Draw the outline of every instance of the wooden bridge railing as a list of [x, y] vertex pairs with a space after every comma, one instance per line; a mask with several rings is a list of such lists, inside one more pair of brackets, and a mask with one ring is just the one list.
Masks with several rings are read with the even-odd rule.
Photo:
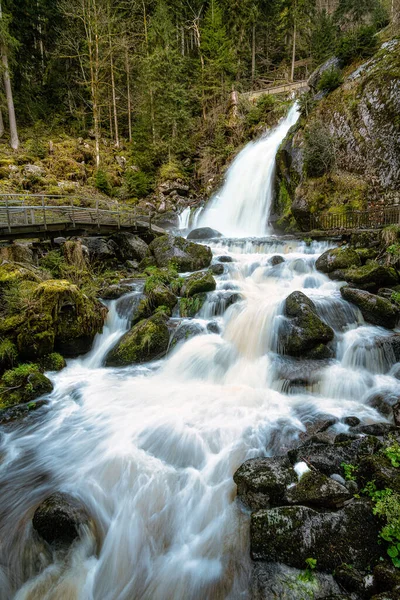
[[389, 207], [374, 209], [363, 211], [353, 211], [341, 213], [328, 213], [320, 215], [311, 215], [310, 220], [310, 230], [316, 229], [323, 230], [339, 230], [362, 229], [378, 229], [386, 226], [395, 224], [400, 226], [400, 205], [394, 205]]
[[308, 88], [308, 84], [307, 80], [303, 80], [305, 81], [300, 81], [288, 83], [283, 83], [275, 85], [259, 90], [248, 92], [244, 92], [239, 95], [246, 98], [251, 101], [253, 101], [260, 97], [264, 95], [270, 95], [275, 94], [288, 93], [299, 90], [305, 90]]
[[147, 222], [151, 228], [151, 217], [146, 213], [119, 204], [109, 205], [103, 201], [95, 201], [91, 199], [77, 196], [73, 197], [34, 195], [9, 194], [0, 196], [0, 229], [5, 229], [11, 234], [14, 228], [24, 227], [33, 230], [37, 227], [46, 230], [51, 224], [69, 224], [73, 227], [87, 225], [100, 227], [106, 225], [121, 227], [134, 227], [138, 220]]

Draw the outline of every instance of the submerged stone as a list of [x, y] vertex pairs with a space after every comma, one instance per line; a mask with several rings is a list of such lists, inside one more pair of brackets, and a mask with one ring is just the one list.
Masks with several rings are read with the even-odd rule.
[[188, 234], [187, 239], [192, 240], [202, 240], [222, 237], [222, 234], [218, 231], [212, 228], [208, 227], [203, 227], [194, 229]]
[[91, 520], [85, 506], [77, 499], [66, 493], [56, 492], [44, 500], [35, 511], [32, 521], [33, 527], [38, 534], [49, 544], [57, 546], [69, 546], [82, 534], [82, 527], [91, 525]]

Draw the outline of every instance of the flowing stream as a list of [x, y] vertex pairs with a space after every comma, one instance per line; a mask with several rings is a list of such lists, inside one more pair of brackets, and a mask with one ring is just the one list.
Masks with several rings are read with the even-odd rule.
[[[178, 327], [189, 326], [197, 335], [188, 339], [184, 334], [164, 360], [119, 369], [102, 367], [104, 356], [129, 327], [131, 313], [142, 290], [139, 285], [123, 298], [111, 302], [107, 323], [89, 355], [69, 362], [64, 371], [51, 375], [55, 387], [47, 410], [39, 410], [27, 422], [3, 430], [0, 441], [1, 530], [0, 599], [24, 600], [236, 600], [249, 598], [250, 564], [248, 546], [249, 517], [235, 501], [234, 471], [248, 458], [284, 452], [313, 419], [329, 414], [340, 418], [355, 414], [366, 423], [384, 419], [367, 402], [376, 391], [398, 392], [399, 382], [388, 373], [393, 359], [380, 341], [391, 333], [383, 329], [365, 325], [359, 311], [341, 299], [339, 285], [315, 270], [315, 260], [330, 244], [305, 242], [271, 236], [260, 238], [222, 238], [210, 242], [216, 263], [224, 255], [225, 272], [217, 278], [217, 290], [212, 292], [195, 320], [172, 319]], [[277, 332], [283, 317], [283, 300], [294, 290], [301, 290], [314, 300], [320, 314], [335, 330], [335, 360], [301, 362], [278, 355]], [[36, 507], [46, 496], [60, 489], [82, 499], [96, 523], [96, 531], [88, 530], [67, 555], [53, 554], [32, 534], [31, 518]], [[253, 230], [253, 217], [243, 209], [243, 231]], [[272, 265], [270, 257], [280, 255], [285, 261]], [[272, 172], [272, 166], [260, 160], [256, 163]], [[336, 431], [346, 431], [348, 426], [338, 422]], [[253, 197], [250, 189], [245, 201], [251, 204]], [[281, 139], [287, 127], [279, 128]], [[262, 156], [269, 156], [260, 145]]]

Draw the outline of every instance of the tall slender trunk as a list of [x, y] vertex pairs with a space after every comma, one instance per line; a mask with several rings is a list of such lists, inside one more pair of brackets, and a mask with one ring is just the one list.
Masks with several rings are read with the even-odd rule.
[[120, 145], [119, 140], [118, 117], [117, 111], [116, 92], [115, 84], [114, 69], [114, 63], [112, 49], [111, 37], [109, 41], [110, 45], [110, 64], [111, 76], [112, 98], [114, 121], [115, 141], [115, 145], [118, 149]]
[[2, 114], [2, 110], [0, 108], [0, 137], [2, 137], [4, 133], [4, 123]]
[[293, 83], [294, 79], [295, 57], [296, 53], [296, 20], [294, 20], [293, 33], [293, 43], [292, 56], [291, 75], [291, 80]]
[[[10, 144], [13, 149], [17, 150], [19, 146], [19, 141], [17, 127], [14, 104], [12, 90], [8, 61], [7, 50], [3, 44], [0, 49], [1, 57], [3, 68], [3, 78], [6, 95], [8, 111], [10, 132]], [[0, 21], [2, 18], [2, 13], [1, 0], [0, 3]]]
[[[153, 90], [152, 90], [151, 85], [149, 90], [150, 96], [150, 106], [151, 124], [153, 144], [155, 144], [156, 140], [155, 123], [154, 100]], [[146, 51], [147, 57], [149, 57], [148, 44], [148, 38], [147, 19], [146, 8], [144, 0], [143, 0], [142, 5], [143, 3], [143, 9], [144, 27], [145, 37]]]
[[130, 79], [130, 69], [128, 49], [127, 42], [125, 48], [125, 64], [126, 68], [127, 86], [127, 101], [128, 107], [127, 105], [128, 113], [128, 132], [129, 142], [132, 142], [132, 126], [131, 103]]
[[251, 78], [252, 80], [252, 84], [254, 84], [255, 77], [256, 57], [256, 26], [257, 25], [253, 24], [252, 33], [252, 73]]

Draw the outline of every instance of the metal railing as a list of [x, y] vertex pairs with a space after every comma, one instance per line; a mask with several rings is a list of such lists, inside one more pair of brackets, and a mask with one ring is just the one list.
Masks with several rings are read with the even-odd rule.
[[390, 225], [400, 225], [400, 205], [392, 205], [394, 206], [372, 209], [364, 211], [334, 212], [310, 216], [310, 230], [314, 229], [323, 230], [339, 230], [362, 229], [378, 229]]

